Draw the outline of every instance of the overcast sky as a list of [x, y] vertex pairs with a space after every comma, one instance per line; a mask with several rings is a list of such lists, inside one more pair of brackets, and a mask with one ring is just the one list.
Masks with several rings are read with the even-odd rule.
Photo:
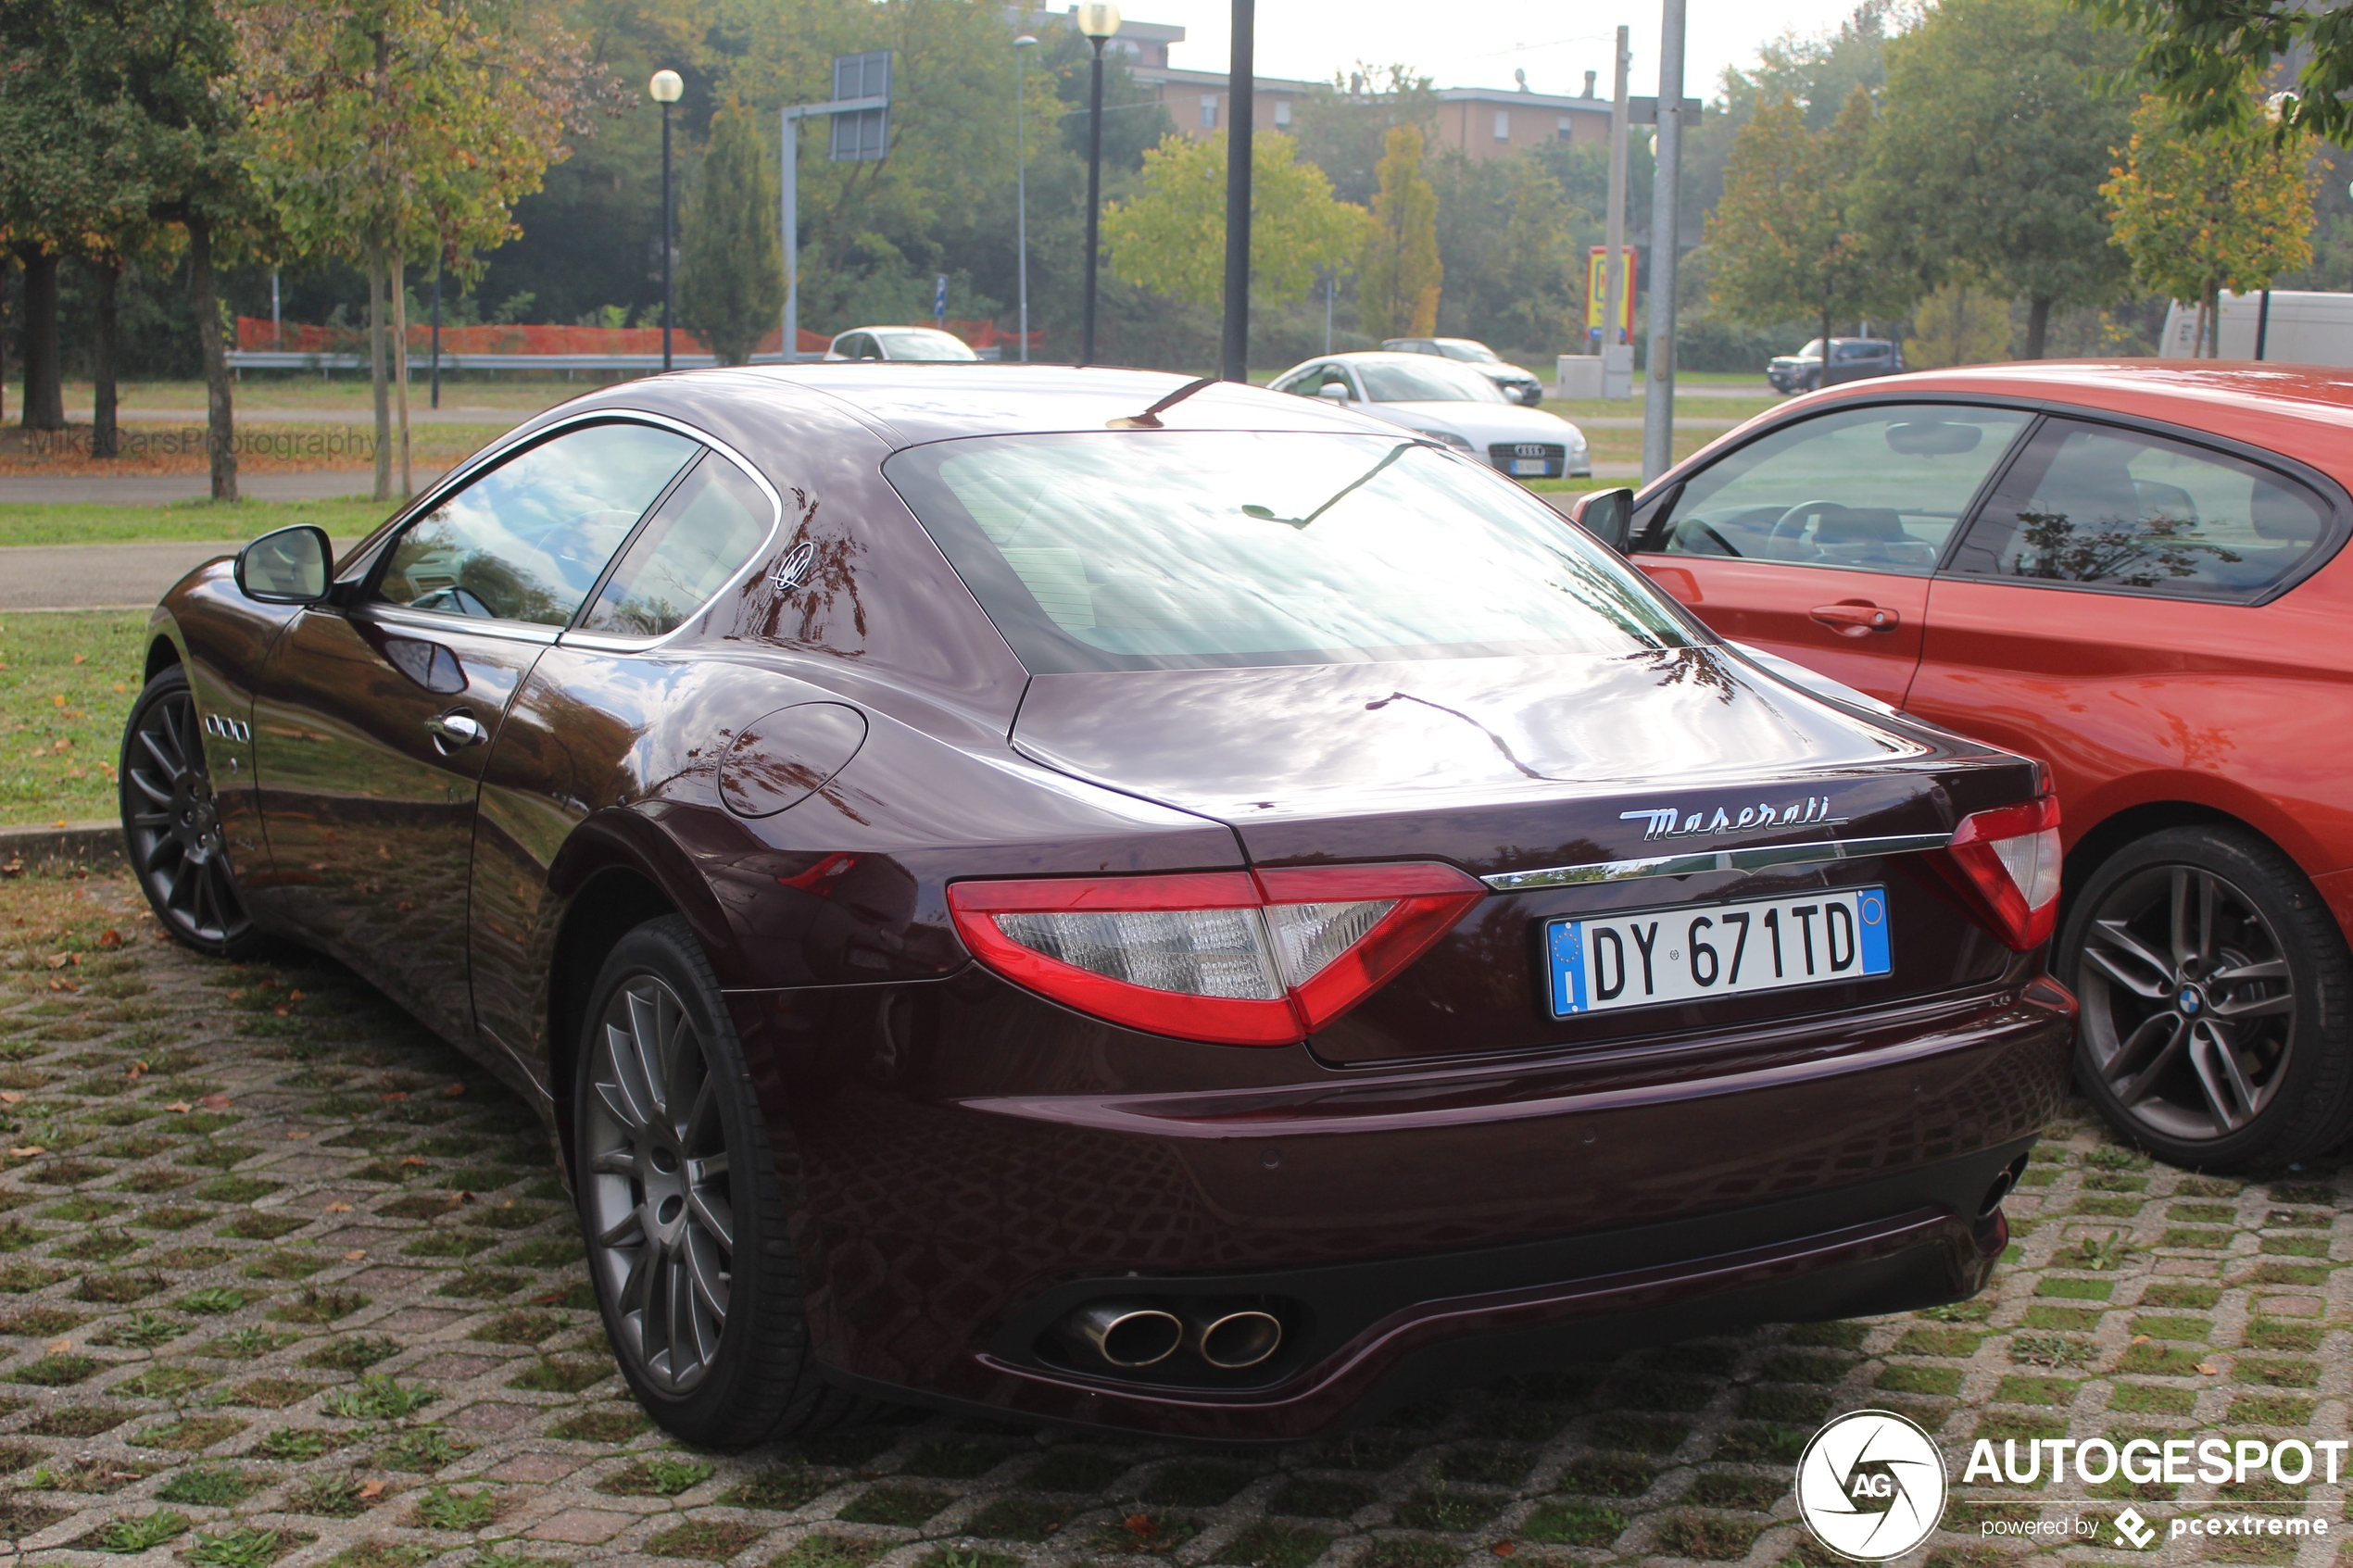
[[[1515, 68], [1525, 69], [1532, 90], [1572, 94], [1581, 91], [1585, 69], [1598, 70], [1602, 94], [1610, 89], [1610, 39], [1619, 23], [1631, 27], [1631, 93], [1647, 95], [1658, 92], [1660, 12], [1655, 3], [1617, 9], [1588, 4], [1469, 3], [1457, 9], [1447, 0], [1257, 0], [1256, 64], [1258, 75], [1325, 80], [1362, 59], [1378, 65], [1403, 61], [1435, 78], [1439, 86], [1513, 86]], [[1833, 27], [1854, 9], [1854, 0], [1688, 0], [1686, 94], [1709, 97], [1724, 66], [1752, 61], [1758, 45], [1791, 30], [1807, 33]], [[1220, 71], [1228, 68], [1229, 0], [1122, 0], [1123, 13], [1137, 19], [1174, 23], [1188, 29], [1187, 40], [1170, 52], [1172, 67]], [[1049, 0], [1054, 9], [1066, 9], [1067, 0]]]

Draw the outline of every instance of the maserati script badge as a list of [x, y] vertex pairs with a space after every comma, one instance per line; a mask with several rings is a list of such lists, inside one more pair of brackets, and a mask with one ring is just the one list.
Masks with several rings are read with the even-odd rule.
[[1721, 806], [1710, 813], [1704, 809], [1685, 814], [1678, 808], [1670, 807], [1621, 811], [1620, 820], [1647, 822], [1644, 841], [1729, 833], [1770, 826], [1799, 825], [1833, 825], [1848, 820], [1830, 816], [1830, 797], [1809, 797], [1778, 806], [1768, 803], [1743, 806], [1736, 813]]
[[813, 544], [805, 541], [793, 548], [777, 565], [772, 577], [772, 584], [780, 593], [788, 593], [801, 586], [807, 579], [813, 566], [815, 554]]

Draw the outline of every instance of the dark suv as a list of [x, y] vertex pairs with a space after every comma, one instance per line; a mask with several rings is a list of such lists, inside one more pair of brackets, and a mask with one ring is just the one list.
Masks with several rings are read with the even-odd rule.
[[1899, 345], [1890, 340], [1863, 338], [1831, 338], [1829, 373], [1824, 376], [1822, 339], [1810, 340], [1794, 355], [1773, 358], [1767, 369], [1767, 378], [1778, 392], [1792, 394], [1816, 390], [1819, 387], [1900, 372], [1906, 369]]

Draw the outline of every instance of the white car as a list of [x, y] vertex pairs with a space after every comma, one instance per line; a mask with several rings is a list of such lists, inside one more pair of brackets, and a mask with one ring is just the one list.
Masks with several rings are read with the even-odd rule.
[[1550, 413], [1516, 405], [1477, 370], [1441, 358], [1412, 353], [1360, 352], [1322, 357], [1299, 365], [1272, 382], [1272, 389], [1340, 402], [1403, 426], [1490, 464], [1504, 473], [1525, 479], [1590, 475], [1591, 464], [1586, 438], [1575, 425]]
[[971, 361], [980, 358], [972, 347], [952, 334], [935, 329], [916, 327], [879, 326], [848, 330], [834, 338], [824, 357], [827, 361], [842, 360], [912, 362]]

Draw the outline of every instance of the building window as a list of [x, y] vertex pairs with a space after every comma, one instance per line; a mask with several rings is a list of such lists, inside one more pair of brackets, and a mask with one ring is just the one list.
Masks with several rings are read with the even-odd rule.
[[1214, 95], [1203, 95], [1200, 100], [1202, 127], [1205, 130], [1214, 130], [1218, 122], [1218, 98]]
[[1556, 126], [1556, 141], [1568, 144], [1572, 139], [1572, 119], [1568, 117], [1563, 116], [1558, 119]]
[[1506, 109], [1495, 110], [1493, 132], [1494, 140], [1498, 142], [1508, 142], [1510, 138], [1510, 112]]
[[1274, 114], [1274, 122], [1277, 128], [1288, 128], [1291, 122], [1291, 103], [1288, 100], [1277, 100]]

